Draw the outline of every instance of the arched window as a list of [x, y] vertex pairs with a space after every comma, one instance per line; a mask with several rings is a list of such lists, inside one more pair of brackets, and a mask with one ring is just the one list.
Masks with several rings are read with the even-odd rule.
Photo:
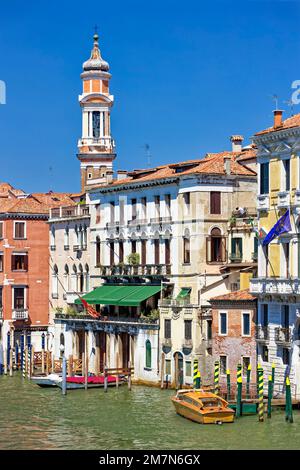
[[69, 249], [69, 228], [68, 225], [65, 229], [64, 234], [64, 249], [67, 250]]
[[50, 245], [52, 249], [52, 251], [55, 247], [55, 230], [54, 226], [52, 226], [50, 234]]
[[69, 268], [67, 264], [66, 264], [64, 268], [64, 288], [67, 293], [69, 290]]
[[226, 238], [222, 234], [220, 228], [215, 227], [211, 230], [210, 235], [207, 239], [207, 262], [226, 262]]
[[81, 264], [79, 266], [79, 292], [84, 292], [84, 279], [83, 268]]
[[183, 261], [185, 264], [189, 264], [190, 262], [190, 235], [188, 230], [185, 230], [184, 236], [183, 239]]
[[151, 368], [152, 362], [152, 353], [151, 344], [150, 340], [146, 340], [145, 346], [146, 352], [146, 368]]
[[56, 264], [55, 264], [53, 268], [52, 277], [52, 297], [54, 298], [58, 298], [58, 268]]
[[98, 268], [101, 264], [101, 243], [100, 238], [98, 235], [96, 238], [96, 265]]
[[88, 264], [85, 264], [85, 289], [87, 293], [89, 290], [89, 280], [90, 276], [89, 272], [89, 268]]

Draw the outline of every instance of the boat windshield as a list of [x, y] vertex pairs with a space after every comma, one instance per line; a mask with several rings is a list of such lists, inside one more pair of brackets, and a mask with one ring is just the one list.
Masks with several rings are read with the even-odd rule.
[[212, 407], [222, 407], [223, 405], [221, 401], [217, 398], [210, 397], [208, 398], [202, 398], [200, 399], [203, 404], [204, 409], [205, 408]]

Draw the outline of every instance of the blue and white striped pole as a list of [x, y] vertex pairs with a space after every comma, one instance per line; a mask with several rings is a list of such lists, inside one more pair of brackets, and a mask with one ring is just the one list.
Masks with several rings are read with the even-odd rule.
[[25, 364], [24, 347], [24, 343], [25, 337], [23, 333], [21, 336], [20, 343], [20, 347], [21, 351], [20, 356], [21, 369], [23, 372], [25, 368]]
[[9, 368], [10, 366], [10, 356], [11, 340], [11, 335], [9, 330], [7, 333], [7, 352], [6, 350], [7, 356], [6, 362], [7, 364]]

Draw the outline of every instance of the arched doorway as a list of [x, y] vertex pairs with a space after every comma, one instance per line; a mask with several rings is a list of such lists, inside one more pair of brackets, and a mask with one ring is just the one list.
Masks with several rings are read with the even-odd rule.
[[173, 356], [174, 358], [174, 362], [175, 368], [174, 366], [175, 374], [175, 378], [174, 376], [176, 389], [180, 388], [183, 385], [184, 381], [183, 359], [183, 355], [181, 352], [177, 351], [176, 351]]

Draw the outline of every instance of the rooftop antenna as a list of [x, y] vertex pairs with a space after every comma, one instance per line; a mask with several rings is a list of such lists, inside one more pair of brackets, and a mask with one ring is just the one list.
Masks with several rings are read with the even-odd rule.
[[144, 146], [146, 152], [147, 160], [147, 164], [148, 168], [151, 168], [151, 160], [150, 145], [146, 143]]
[[294, 114], [294, 103], [292, 99], [291, 100], [287, 100], [283, 102], [286, 103], [290, 108], [290, 116], [293, 116]]
[[275, 103], [275, 110], [278, 110], [278, 96], [277, 94], [273, 94], [272, 97], [272, 99]]

